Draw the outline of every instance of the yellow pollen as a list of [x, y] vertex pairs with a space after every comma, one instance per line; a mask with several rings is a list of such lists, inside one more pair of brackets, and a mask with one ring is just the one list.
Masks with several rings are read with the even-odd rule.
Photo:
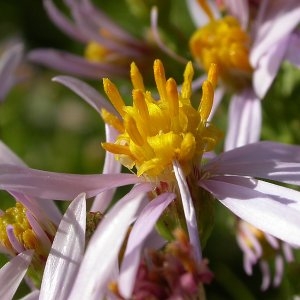
[[216, 84], [217, 76], [217, 69], [215, 65], [211, 67], [208, 78], [203, 85], [202, 98], [198, 110], [192, 107], [190, 99], [192, 91], [191, 84], [193, 76], [192, 64], [188, 62], [184, 74], [184, 80], [181, 92], [178, 92], [178, 87], [173, 77], [166, 80], [164, 67], [160, 60], [154, 60], [154, 76], [160, 98], [156, 101], [149, 91], [145, 91], [141, 75], [135, 64], [131, 64], [131, 77], [134, 89], [132, 93], [133, 101], [133, 106], [124, 106], [124, 102], [116, 88], [108, 79], [104, 79], [104, 89], [111, 102], [122, 117], [123, 121], [122, 126], [117, 122], [111, 122], [112, 116], [104, 117], [115, 129], [119, 130], [120, 134], [114, 143], [103, 143], [102, 145], [106, 150], [115, 154], [117, 159], [125, 166], [131, 169], [135, 166], [138, 177], [142, 175], [151, 178], [155, 177], [160, 179], [172, 177], [172, 163], [175, 159], [180, 163], [185, 173], [189, 174], [195, 162], [201, 158], [204, 152], [212, 150], [221, 135], [217, 129], [207, 122], [211, 109], [213, 100], [213, 88]]
[[93, 41], [89, 43], [88, 43], [85, 49], [85, 51], [84, 55], [87, 60], [94, 62], [103, 62], [106, 58], [110, 52], [109, 50], [98, 43]]
[[249, 77], [253, 71], [249, 61], [249, 55], [250, 39], [246, 32], [241, 28], [239, 23], [233, 16], [227, 16], [222, 19], [217, 20], [213, 20], [205, 26], [198, 29], [192, 36], [190, 40], [190, 46], [191, 52], [196, 61], [207, 71], [210, 69], [211, 62], [217, 64], [221, 78], [227, 83], [239, 80], [239, 77]]
[[15, 207], [10, 208], [6, 210], [4, 214], [0, 218], [0, 244], [11, 252], [16, 253], [8, 238], [6, 229], [9, 224], [13, 227], [13, 231], [16, 238], [20, 244], [22, 246], [26, 249], [38, 249], [38, 240], [29, 223], [26, 216], [26, 208], [22, 204], [17, 202]]

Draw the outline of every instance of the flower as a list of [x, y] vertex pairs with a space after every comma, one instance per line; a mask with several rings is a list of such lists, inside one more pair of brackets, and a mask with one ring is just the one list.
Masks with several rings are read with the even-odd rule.
[[238, 219], [237, 224], [237, 241], [244, 255], [244, 269], [248, 275], [252, 275], [252, 269], [254, 264], [259, 263], [263, 276], [261, 288], [265, 290], [269, 287], [272, 277], [269, 264], [274, 263], [274, 273], [273, 286], [277, 288], [281, 282], [284, 270], [284, 259], [288, 262], [294, 261], [292, 248], [289, 244], [281, 242], [272, 236], [263, 232], [252, 226], [248, 223]]
[[[137, 214], [137, 219], [129, 236], [120, 271], [120, 278], [118, 285], [124, 298], [131, 296], [140, 260], [142, 247], [158, 220], [159, 232], [168, 238], [167, 229], [180, 227], [187, 231], [196, 261], [201, 262], [202, 256], [200, 239], [203, 246], [210, 233], [213, 220], [213, 197], [218, 200], [240, 218], [261, 230], [291, 244], [300, 246], [299, 192], [264, 180], [300, 185], [300, 147], [268, 142], [258, 142], [224, 152], [211, 159], [205, 157], [204, 153], [213, 149], [220, 136], [219, 131], [207, 121], [212, 105], [216, 71], [215, 65], [203, 85], [203, 95], [198, 109], [194, 109], [189, 101], [191, 94], [192, 71], [191, 64], [187, 64], [181, 93], [177, 91], [177, 86], [173, 79], [166, 80], [162, 63], [156, 59], [154, 66], [154, 75], [160, 98], [156, 100], [144, 87], [142, 77], [135, 64], [131, 64], [131, 75], [133, 86], [133, 106], [126, 106], [117, 88], [108, 79], [104, 79], [105, 90], [114, 108], [100, 110], [108, 128], [113, 127], [118, 132], [114, 142], [103, 143], [104, 148], [114, 153], [119, 162], [130, 168], [133, 174], [120, 174], [110, 173], [99, 175], [84, 175], [62, 174], [37, 170], [0, 163], [0, 188], [46, 199], [72, 199], [84, 191], [88, 198], [126, 184], [135, 184], [131, 191], [116, 203], [109, 211], [114, 217], [112, 223], [104, 218], [93, 235], [80, 266], [70, 297], [79, 293], [90, 299], [105, 297], [107, 283], [112, 280], [120, 249], [129, 226]], [[83, 93], [93, 106], [99, 108], [98, 98], [91, 98], [92, 92], [86, 84]], [[99, 257], [94, 253], [102, 253], [107, 250], [104, 261], [95, 269]], [[123, 233], [113, 237], [114, 247], [108, 242], [116, 228]], [[63, 81], [75, 87], [76, 81], [64, 77]], [[139, 207], [144, 198], [149, 202], [137, 213]], [[167, 147], [169, 155], [160, 147], [160, 143]]]
[[222, 80], [229, 91], [233, 91], [232, 99], [229, 110], [229, 127], [225, 143], [225, 149], [229, 150], [259, 140], [261, 125], [261, 100], [266, 94], [278, 72], [280, 65], [285, 59], [299, 67], [299, 56], [296, 51], [299, 43], [299, 31], [297, 27], [300, 21], [300, 9], [298, 1], [285, 1], [279, 0], [268, 2], [238, 1], [222, 1], [219, 7], [212, 1], [201, 1], [189, 0], [187, 2], [190, 8], [191, 14], [198, 28], [189, 41], [191, 52], [196, 61], [206, 70], [212, 62], [218, 64]]
[[97, 79], [106, 76], [122, 76], [126, 75], [129, 64], [133, 60], [137, 61], [143, 68], [147, 67], [149, 59], [153, 54], [154, 50], [150, 43], [145, 40], [140, 40], [136, 38], [113, 21], [103, 12], [94, 6], [89, 0], [83, 1], [66, 1], [66, 4], [70, 10], [73, 21], [66, 17], [55, 5], [52, 0], [44, 0], [44, 6], [50, 18], [56, 26], [73, 39], [84, 45], [85, 49], [83, 57], [63, 51], [52, 49], [37, 49], [30, 52], [28, 57], [32, 61], [57, 70], [88, 78]]

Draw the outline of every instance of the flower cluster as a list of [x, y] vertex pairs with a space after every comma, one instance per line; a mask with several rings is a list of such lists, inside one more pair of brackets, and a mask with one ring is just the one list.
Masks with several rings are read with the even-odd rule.
[[[124, 5], [132, 15], [126, 25], [115, 20], [113, 3], [98, 6], [89, 0], [65, 0], [63, 9], [51, 0], [43, 0], [44, 7], [51, 20], [62, 32], [83, 45], [81, 49], [69, 47], [69, 51], [54, 49], [32, 49], [27, 53], [22, 45], [14, 46], [0, 57], [0, 101], [9, 107], [10, 89], [16, 89], [19, 82], [18, 70], [26, 60], [70, 74], [56, 76], [52, 80], [67, 87], [95, 109], [104, 123], [105, 139], [99, 139], [97, 151], [105, 153], [102, 173], [95, 174], [79, 174], [52, 172], [28, 167], [4, 142], [9, 143], [4, 134], [0, 146], [0, 189], [10, 196], [11, 208], [3, 204], [0, 211], [0, 250], [9, 260], [0, 268], [0, 299], [12, 299], [23, 280], [32, 290], [25, 296], [34, 299], [209, 299], [215, 277], [220, 282], [218, 267], [210, 250], [211, 236], [218, 238], [213, 247], [219, 250], [234, 249], [235, 241], [243, 252], [245, 273], [252, 276], [256, 263], [260, 266], [262, 277], [261, 290], [267, 290], [271, 284], [278, 289], [284, 277], [284, 264], [294, 262], [300, 242], [300, 146], [266, 139], [260, 132], [264, 129], [262, 100], [271, 88], [284, 60], [289, 61], [294, 68], [300, 65], [299, 51], [300, 43], [300, 6], [297, 1], [226, 1], [186, 0], [181, 14], [193, 25], [187, 33], [173, 22], [172, 12], [178, 12], [177, 1], [167, 1], [152, 8], [152, 1], [121, 1], [118, 5]], [[98, 92], [94, 86], [69, 75], [75, 75], [91, 80], [102, 78], [104, 93]], [[234, 246], [220, 244], [220, 235], [229, 235]], [[219, 100], [231, 97], [229, 107]], [[36, 69], [39, 75], [46, 76], [43, 69]], [[179, 85], [179, 72], [184, 79]], [[71, 109], [65, 116], [77, 111]]]

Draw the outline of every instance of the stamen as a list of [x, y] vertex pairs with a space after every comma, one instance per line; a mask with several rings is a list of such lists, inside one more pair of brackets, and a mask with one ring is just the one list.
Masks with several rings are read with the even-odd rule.
[[104, 78], [103, 81], [104, 90], [107, 95], [109, 98], [109, 99], [120, 115], [123, 117], [124, 115], [123, 106], [124, 108], [125, 104], [118, 90], [114, 84], [107, 78]]
[[199, 110], [202, 122], [206, 122], [210, 114], [212, 107], [213, 103], [214, 93], [213, 87], [210, 81], [207, 80], [203, 82], [202, 87], [202, 97], [200, 103]]
[[135, 63], [134, 62], [131, 64], [130, 73], [131, 79], [133, 86], [134, 89], [138, 89], [142, 91], [145, 91], [144, 82], [143, 84], [143, 79]]
[[179, 100], [177, 88], [177, 85], [174, 79], [172, 78], [171, 78], [166, 82], [166, 86], [167, 96], [166, 98], [168, 102], [168, 106], [170, 111], [170, 115], [176, 117], [178, 116], [179, 110]]
[[182, 87], [181, 93], [181, 97], [185, 99], [190, 99], [192, 92], [191, 84], [194, 73], [193, 67], [191, 62], [188, 62], [185, 69], [184, 74], [184, 81]]
[[166, 81], [164, 68], [160, 60], [155, 60], [154, 63], [154, 76], [157, 88], [161, 99], [165, 99], [167, 98], [166, 85]]
[[112, 126], [114, 128], [119, 132], [122, 133], [124, 132], [124, 128], [123, 124], [118, 117], [117, 117], [106, 110], [104, 109], [101, 110], [101, 115], [105, 123]]
[[207, 15], [211, 21], [214, 19], [213, 13], [212, 12], [206, 0], [198, 0], [198, 2], [201, 7]]

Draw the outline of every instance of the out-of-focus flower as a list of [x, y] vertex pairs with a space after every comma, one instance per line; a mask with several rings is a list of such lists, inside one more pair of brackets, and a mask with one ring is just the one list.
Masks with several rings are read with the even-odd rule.
[[[46, 199], [73, 199], [83, 191], [90, 197], [126, 184], [136, 184], [131, 191], [115, 204], [110, 212], [116, 216], [113, 223], [102, 221], [90, 241], [79, 270], [70, 297], [80, 294], [89, 299], [103, 298], [106, 292], [107, 283], [112, 280], [119, 251], [133, 215], [127, 215], [132, 204], [135, 214], [138, 210], [135, 205], [141, 204], [139, 197], [151, 200], [138, 214], [138, 218], [129, 236], [121, 267], [118, 285], [124, 298], [131, 296], [139, 264], [142, 246], [158, 219], [161, 233], [169, 227], [186, 227], [196, 260], [200, 263], [202, 256], [198, 233], [203, 243], [209, 235], [213, 221], [213, 198], [217, 199], [239, 217], [263, 231], [291, 244], [300, 245], [299, 192], [276, 184], [267, 182], [262, 179], [300, 185], [300, 147], [269, 142], [260, 142], [251, 144], [225, 152], [212, 159], [202, 159], [205, 152], [213, 149], [220, 136], [219, 131], [207, 121], [213, 103], [213, 87], [216, 83], [216, 68], [212, 66], [207, 79], [203, 84], [203, 95], [199, 107], [194, 110], [190, 101], [193, 70], [190, 62], [186, 67], [182, 89], [178, 92], [176, 82], [171, 78], [167, 80], [162, 63], [157, 59], [154, 64], [154, 75], [160, 98], [156, 101], [145, 88], [142, 77], [135, 64], [131, 65], [131, 75], [133, 86], [133, 106], [126, 106], [118, 90], [110, 80], [104, 79], [105, 90], [114, 107], [102, 111], [102, 116], [107, 124], [114, 127], [118, 134], [114, 142], [103, 143], [105, 149], [114, 153], [118, 160], [138, 174], [122, 174], [110, 173], [99, 175], [83, 175], [61, 174], [36, 170], [4, 164], [0, 164], [0, 188]], [[99, 110], [98, 98], [92, 99], [93, 92], [85, 84], [85, 98]], [[108, 250], [105, 246], [113, 234], [114, 226], [122, 226], [117, 230], [123, 230], [121, 236], [114, 236], [114, 246]], [[99, 257], [94, 254], [106, 250], [105, 260], [95, 269]], [[74, 87], [76, 81], [64, 77], [64, 82]]]
[[294, 260], [292, 249], [292, 247], [286, 243], [282, 242], [270, 235], [259, 230], [248, 223], [241, 220], [237, 221], [237, 241], [244, 254], [244, 268], [248, 276], [252, 274], [253, 265], [259, 263], [263, 278], [262, 279], [262, 290], [266, 290], [270, 286], [272, 279], [271, 271], [269, 264], [273, 263], [274, 265], [273, 287], [277, 287], [281, 282], [284, 271], [284, 260], [290, 262]]
[[296, 66], [300, 65], [299, 47], [300, 39], [300, 33], [297, 27], [300, 21], [300, 7], [298, 1], [286, 1], [282, 0], [266, 1], [223, 1], [215, 3], [214, 1], [188, 0], [187, 2], [194, 20], [198, 28], [190, 40], [191, 53], [200, 66], [208, 70], [210, 63], [217, 63], [220, 69], [221, 78], [226, 87], [233, 95], [229, 110], [229, 126], [225, 143], [225, 149], [229, 150], [259, 140], [261, 127], [261, 99], [265, 96], [277, 73], [283, 60], [288, 60]]
[[[194, 257], [192, 248], [186, 235], [182, 229], [178, 229], [174, 231], [175, 240], [171, 242], [162, 250], [147, 250], [139, 266], [132, 295], [132, 299], [138, 300], [147, 299], [205, 299], [202, 294], [204, 294], [203, 285], [211, 282], [213, 275], [208, 268], [208, 260], [203, 260], [199, 263]], [[118, 286], [112, 283], [110, 286], [111, 290], [121, 299], [124, 299], [118, 290]]]
[[79, 0], [65, 1], [65, 3], [70, 10], [72, 20], [66, 17], [55, 5], [52, 0], [44, 0], [44, 5], [47, 12], [53, 23], [59, 27], [64, 33], [85, 46], [84, 56], [72, 54], [65, 51], [50, 49], [38, 49], [34, 50], [29, 53], [29, 60], [57, 70], [89, 78], [98, 79], [105, 76], [122, 76], [127, 75], [129, 65], [132, 61], [136, 61], [142, 68], [149, 68], [149, 61], [152, 61], [155, 51], [150, 41], [139, 39], [135, 37], [114, 22], [104, 13], [96, 7], [88, 0]]

